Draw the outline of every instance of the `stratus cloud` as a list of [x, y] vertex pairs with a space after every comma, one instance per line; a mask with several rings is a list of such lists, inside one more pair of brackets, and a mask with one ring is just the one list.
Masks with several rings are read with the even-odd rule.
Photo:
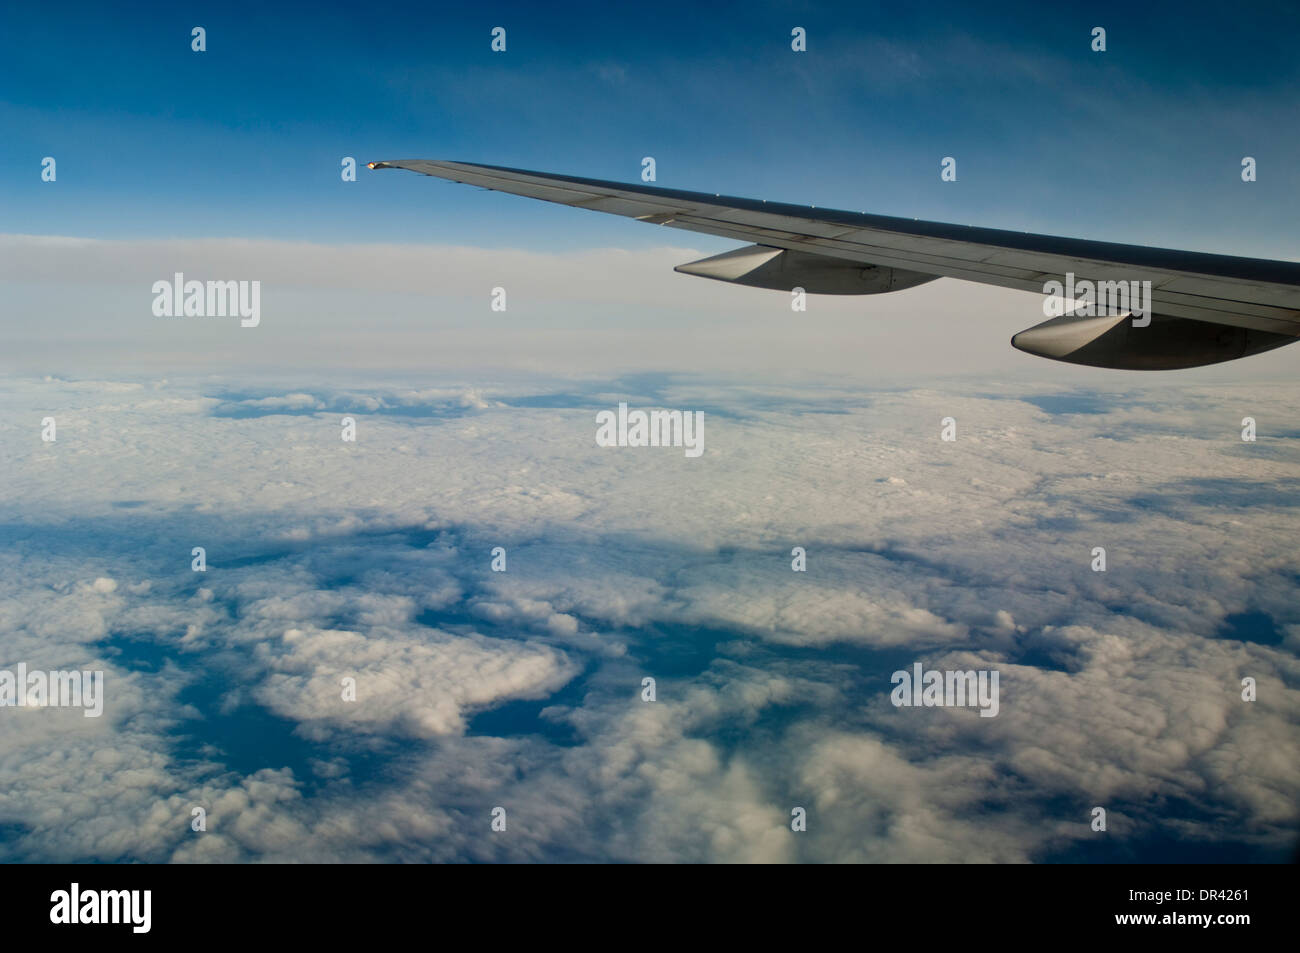
[[[0, 234], [0, 280], [15, 283], [0, 325], [13, 345], [2, 355], [6, 370], [119, 376], [123, 368], [145, 373], [245, 369], [253, 365], [312, 374], [323, 368], [495, 367], [604, 374], [614, 369], [728, 369], [756, 373], [778, 368], [894, 375], [905, 369], [959, 371], [970, 366], [1024, 367], [1030, 359], [1005, 344], [1010, 334], [1042, 318], [1036, 295], [942, 281], [892, 295], [861, 299], [820, 296], [798, 322], [791, 322], [790, 296], [675, 274], [673, 267], [735, 245], [706, 237], [704, 247], [679, 244], [636, 250], [604, 248], [557, 252], [436, 245], [332, 245], [245, 239], [97, 239]], [[193, 280], [260, 280], [262, 318], [256, 330], [218, 319], [159, 318], [152, 314], [152, 285], [179, 272]], [[495, 288], [506, 289], [507, 310], [490, 310]], [[955, 346], [937, 354], [931, 341], [939, 332]], [[920, 320], [932, 325], [928, 336], [915, 331]]]

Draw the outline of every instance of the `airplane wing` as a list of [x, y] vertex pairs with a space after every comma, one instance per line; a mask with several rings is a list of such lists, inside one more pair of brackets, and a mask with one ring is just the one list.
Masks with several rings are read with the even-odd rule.
[[1118, 282], [1138, 293], [1132, 282], [1150, 282], [1146, 307], [1097, 314], [1085, 305], [1017, 334], [1012, 345], [1036, 355], [1077, 363], [1132, 369], [1169, 369], [1226, 361], [1294, 342], [1300, 335], [1300, 263], [1190, 252], [914, 220], [459, 162], [415, 159], [369, 163], [371, 169], [399, 168], [494, 190], [749, 242], [750, 246], [677, 267], [679, 271], [751, 286], [836, 294], [869, 294], [900, 290], [943, 276], [1043, 294], [1051, 281], [1066, 289], [1089, 289], [1066, 297], [1086, 298], [1105, 283], [1112, 294]]

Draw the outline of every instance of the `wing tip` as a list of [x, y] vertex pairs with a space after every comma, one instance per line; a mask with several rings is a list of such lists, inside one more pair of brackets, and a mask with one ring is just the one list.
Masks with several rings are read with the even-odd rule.
[[489, 168], [476, 166], [471, 163], [464, 163], [448, 160], [409, 159], [371, 161], [365, 164], [370, 170], [391, 169], [398, 169], [416, 172], [420, 174], [438, 177], [449, 178], [451, 174], [464, 169], [474, 170], [480, 168]]

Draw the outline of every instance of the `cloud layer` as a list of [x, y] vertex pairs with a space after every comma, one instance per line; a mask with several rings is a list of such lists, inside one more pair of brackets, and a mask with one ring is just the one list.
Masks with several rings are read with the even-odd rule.
[[[238, 382], [3, 380], [2, 440], [10, 466], [0, 503], [0, 643], [6, 667], [103, 669], [108, 689], [102, 719], [65, 711], [0, 708], [0, 855], [9, 860], [319, 860], [966, 861], [1284, 859], [1295, 845], [1300, 784], [1300, 616], [1295, 608], [1298, 463], [1292, 386], [1131, 387], [1122, 392], [1083, 392], [991, 382], [901, 390], [738, 384], [644, 376], [613, 380], [268, 389]], [[595, 446], [595, 411], [619, 402], [705, 411], [706, 454]], [[1001, 672], [1001, 712], [891, 706], [891, 672], [912, 666]], [[1241, 442], [1240, 419], [1257, 418], [1259, 441]], [[357, 418], [357, 442], [340, 440], [341, 416]], [[938, 439], [943, 416], [958, 421], [956, 443]], [[44, 416], [57, 419], [57, 442], [40, 441]], [[807, 572], [791, 572], [792, 548], [807, 550]], [[1108, 810], [1107, 832], [1089, 828], [1095, 806]], [[208, 571], [192, 572], [193, 547], [204, 547]], [[1243, 677], [1257, 680], [1258, 700], [1242, 701]], [[1107, 572], [1091, 571], [1094, 548], [1106, 548]], [[807, 831], [790, 830], [793, 808], [807, 811]], [[507, 830], [492, 831], [492, 808], [506, 808]], [[491, 570], [496, 546], [506, 549], [506, 572]], [[206, 832], [191, 830], [195, 807], [206, 812]]]

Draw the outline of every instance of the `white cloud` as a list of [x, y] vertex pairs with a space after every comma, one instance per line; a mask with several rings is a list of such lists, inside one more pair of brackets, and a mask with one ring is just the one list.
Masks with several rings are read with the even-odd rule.
[[[1290, 385], [1177, 389], [1159, 382], [1085, 400], [1089, 413], [1047, 413], [1070, 392], [990, 382], [901, 391], [677, 381], [468, 384], [234, 387], [232, 382], [115, 383], [0, 380], [8, 477], [0, 493], [6, 529], [0, 552], [0, 650], [33, 666], [103, 668], [109, 688], [105, 716], [0, 709], [0, 822], [17, 832], [0, 844], [4, 856], [27, 859], [264, 860], [1038, 860], [1088, 842], [1087, 810], [1102, 803], [1124, 845], [1167, 834], [1195, 845], [1242, 844], [1281, 854], [1295, 838], [1299, 706], [1293, 540], [1300, 527]], [[595, 448], [592, 412], [624, 395], [679, 406], [709, 402], [709, 444], [705, 457]], [[934, 668], [997, 668], [1002, 675], [1000, 715], [889, 705], [890, 672], [915, 660]], [[334, 406], [360, 405], [358, 444], [341, 444]], [[1259, 612], [1278, 636], [1226, 637]], [[1258, 444], [1241, 444], [1237, 421], [1248, 412], [1263, 422]], [[510, 812], [510, 836], [491, 835], [488, 810], [499, 803]], [[48, 412], [60, 418], [58, 443], [42, 444], [35, 424]], [[511, 405], [536, 393], [569, 394], [559, 407]], [[944, 415], [959, 419], [957, 444], [937, 439]], [[190, 831], [192, 806], [209, 810], [209, 832]], [[788, 830], [793, 806], [808, 808], [808, 832]], [[808, 549], [808, 572], [791, 572], [792, 546]], [[190, 572], [194, 545], [207, 547], [208, 572]], [[1108, 572], [1090, 571], [1093, 546], [1107, 547]], [[495, 545], [509, 551], [508, 572], [490, 571]], [[1258, 679], [1258, 701], [1241, 701], [1242, 677]], [[358, 702], [343, 702], [341, 678], [357, 678]], [[645, 676], [656, 678], [657, 701], [640, 701]], [[220, 416], [241, 403], [258, 416]]]

